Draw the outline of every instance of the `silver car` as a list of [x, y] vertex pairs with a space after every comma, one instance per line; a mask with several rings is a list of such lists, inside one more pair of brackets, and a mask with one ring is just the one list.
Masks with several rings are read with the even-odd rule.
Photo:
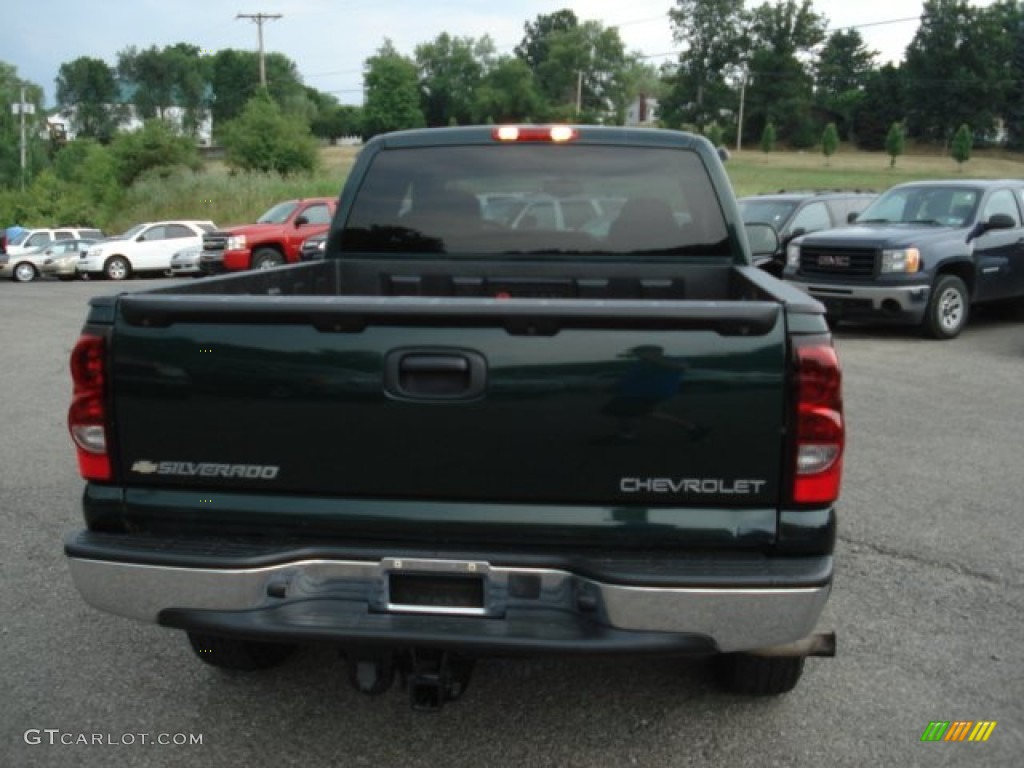
[[42, 275], [55, 276], [62, 280], [71, 280], [77, 276], [77, 261], [98, 239], [72, 239], [65, 240], [53, 241], [38, 249], [9, 256], [6, 262], [0, 266], [0, 278], [9, 278], [19, 282], [29, 282]]
[[170, 264], [170, 271], [173, 276], [200, 276], [203, 274], [200, 268], [199, 261], [202, 251], [202, 246], [189, 246], [178, 251], [173, 254]]

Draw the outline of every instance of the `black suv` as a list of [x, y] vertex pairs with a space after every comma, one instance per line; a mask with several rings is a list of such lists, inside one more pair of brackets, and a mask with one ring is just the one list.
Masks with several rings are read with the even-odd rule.
[[889, 189], [859, 216], [855, 226], [805, 235], [788, 244], [784, 277], [824, 304], [831, 320], [878, 320], [916, 324], [929, 336], [946, 340], [957, 336], [965, 325], [970, 304], [1024, 297], [1024, 182], [1018, 179], [996, 180], [956, 180], [909, 182]]
[[877, 195], [873, 192], [857, 190], [844, 191], [834, 190], [794, 191], [781, 190], [777, 193], [756, 195], [740, 198], [738, 204], [744, 223], [767, 223], [774, 227], [779, 236], [779, 248], [771, 257], [755, 258], [754, 264], [780, 278], [785, 264], [785, 248], [790, 240], [803, 234], [844, 226], [868, 206]]

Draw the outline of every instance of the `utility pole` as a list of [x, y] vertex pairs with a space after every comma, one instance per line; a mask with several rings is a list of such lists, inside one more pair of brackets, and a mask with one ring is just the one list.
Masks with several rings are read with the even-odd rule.
[[35, 105], [26, 102], [25, 91], [25, 85], [20, 85], [20, 99], [18, 104], [12, 104], [12, 113], [20, 115], [20, 151], [21, 191], [23, 192], [25, 188], [26, 166], [26, 135], [25, 114], [35, 114]]
[[240, 13], [236, 15], [236, 20], [240, 18], [247, 18], [254, 21], [258, 27], [259, 56], [260, 74], [260, 83], [265, 90], [267, 86], [266, 80], [265, 61], [263, 37], [263, 21], [274, 20], [282, 18], [282, 14], [266, 14], [262, 13], [252, 14], [244, 14]]
[[745, 97], [745, 90], [748, 83], [749, 72], [745, 70], [742, 73], [739, 110], [737, 125], [737, 136], [736, 151], [739, 152], [742, 148], [742, 139]]

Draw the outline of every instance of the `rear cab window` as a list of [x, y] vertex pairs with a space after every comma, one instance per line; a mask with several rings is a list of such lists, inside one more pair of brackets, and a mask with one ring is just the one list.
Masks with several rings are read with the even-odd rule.
[[379, 253], [435, 253], [477, 255], [571, 254], [653, 254], [697, 256], [731, 256], [725, 220], [706, 170], [695, 151], [657, 147], [525, 144], [504, 145], [386, 148], [373, 157], [342, 230], [342, 248], [348, 252]]

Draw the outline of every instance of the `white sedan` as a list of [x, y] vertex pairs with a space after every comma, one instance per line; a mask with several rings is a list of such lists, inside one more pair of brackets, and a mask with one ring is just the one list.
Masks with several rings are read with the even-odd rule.
[[113, 280], [126, 279], [134, 274], [147, 272], [164, 273], [169, 271], [173, 255], [184, 248], [192, 246], [201, 247], [203, 233], [217, 230], [211, 221], [179, 220], [139, 224], [123, 234], [96, 244], [78, 261], [77, 270], [80, 275], [101, 275]]

